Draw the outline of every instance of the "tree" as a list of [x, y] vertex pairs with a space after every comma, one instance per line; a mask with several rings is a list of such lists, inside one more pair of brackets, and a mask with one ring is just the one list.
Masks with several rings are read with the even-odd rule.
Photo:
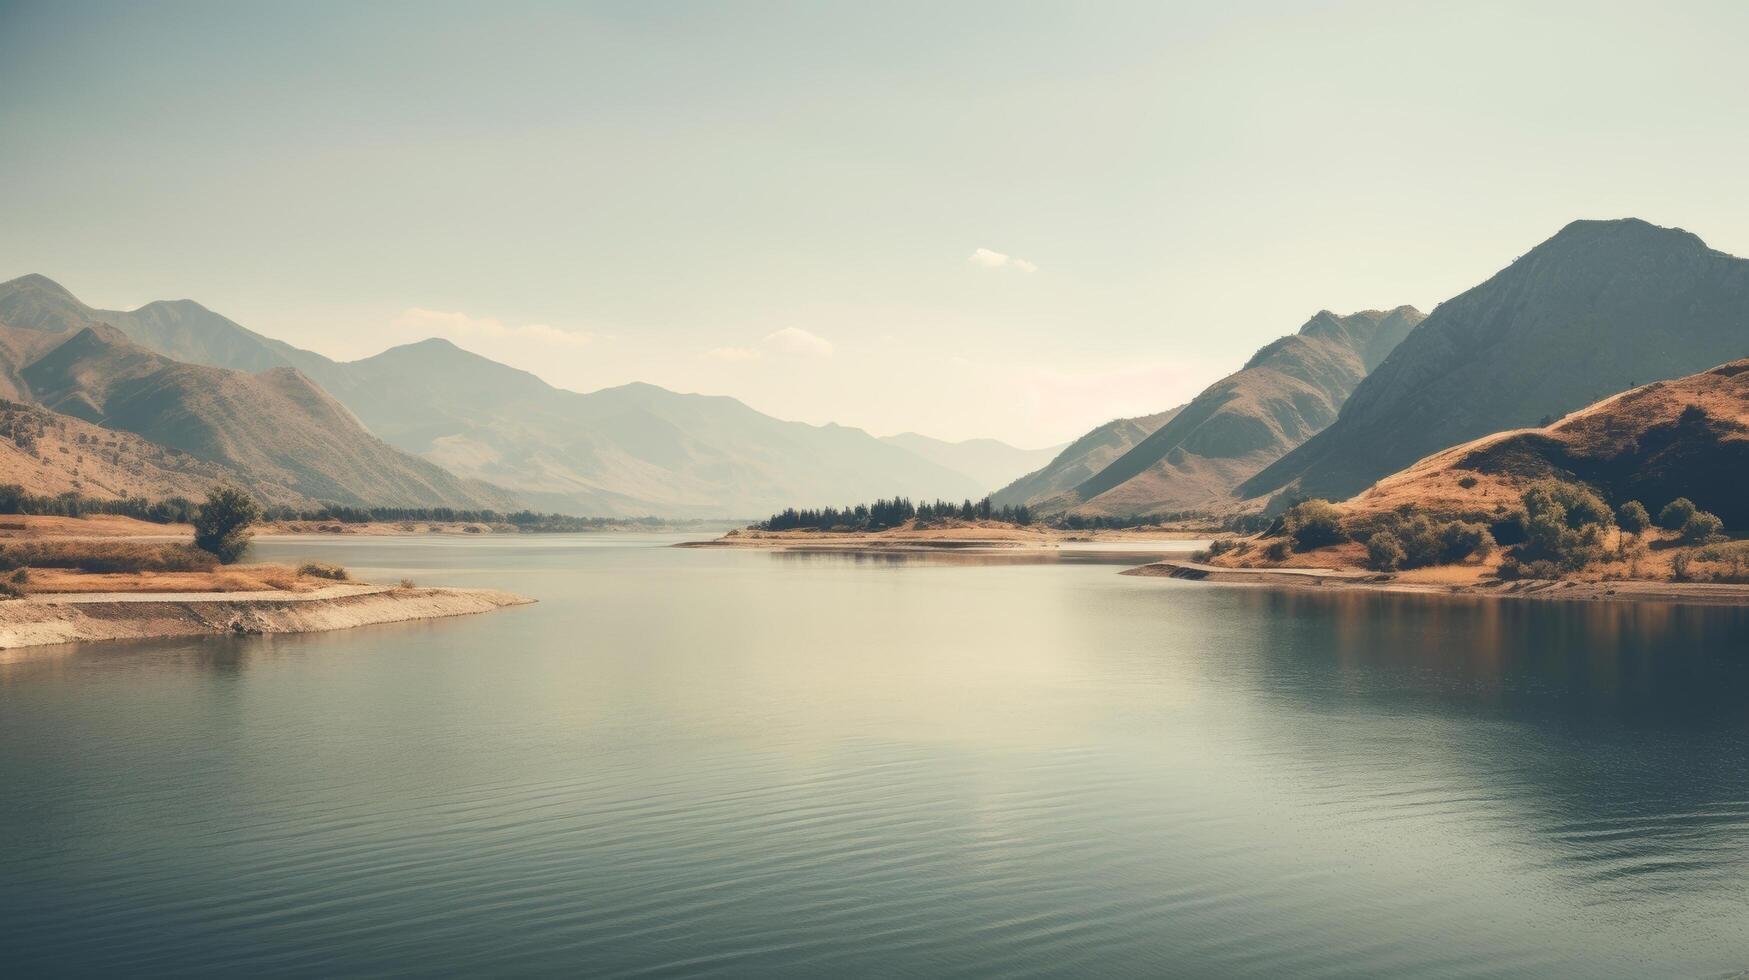
[[1721, 519], [1711, 513], [1696, 510], [1682, 527], [1681, 538], [1686, 543], [1705, 544], [1722, 538], [1723, 523]]
[[1674, 531], [1682, 529], [1694, 515], [1697, 509], [1696, 505], [1686, 497], [1679, 497], [1668, 504], [1661, 510], [1658, 520], [1659, 525], [1664, 529]]
[[1341, 513], [1328, 500], [1312, 499], [1297, 504], [1283, 514], [1284, 529], [1294, 541], [1297, 550], [1305, 551], [1340, 543], [1346, 539], [1340, 526]]
[[1629, 534], [1637, 535], [1642, 533], [1651, 526], [1651, 518], [1643, 504], [1635, 500], [1623, 504], [1617, 513], [1617, 523], [1621, 530]]
[[221, 562], [227, 564], [236, 562], [248, 547], [249, 539], [248, 528], [260, 519], [261, 511], [256, 501], [244, 491], [227, 485], [218, 485], [211, 489], [194, 520], [196, 546], [218, 557]]
[[1406, 557], [1404, 549], [1398, 538], [1389, 531], [1378, 531], [1367, 539], [1368, 567], [1381, 571], [1394, 571], [1402, 565]]

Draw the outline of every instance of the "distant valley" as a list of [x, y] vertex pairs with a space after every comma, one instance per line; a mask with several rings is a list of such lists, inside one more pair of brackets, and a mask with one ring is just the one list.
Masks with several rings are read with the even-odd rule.
[[95, 310], [46, 277], [31, 275], [0, 286], [0, 394], [145, 438], [228, 468], [266, 500], [537, 509], [599, 516], [749, 517], [803, 500], [827, 505], [898, 493], [923, 498], [976, 499], [1047, 458], [990, 440], [949, 443], [910, 433], [881, 440], [857, 428], [783, 421], [762, 414], [731, 398], [682, 394], [634, 383], [586, 394], [557, 389], [529, 374], [434, 339], [398, 347], [356, 362], [337, 362], [256, 333], [190, 300], [159, 301], [131, 311]]

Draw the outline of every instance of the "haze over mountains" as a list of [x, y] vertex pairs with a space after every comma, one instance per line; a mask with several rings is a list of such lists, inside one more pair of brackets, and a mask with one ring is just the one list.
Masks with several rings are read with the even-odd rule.
[[1240, 370], [1211, 386], [1121, 453], [1094, 467], [1089, 454], [1110, 445], [1113, 422], [1077, 442], [1055, 470], [1080, 477], [1072, 485], [1059, 476], [1040, 481], [1036, 474], [1003, 491], [997, 500], [1025, 503], [1042, 511], [1124, 516], [1230, 509], [1239, 503], [1232, 493], [1241, 482], [1330, 424], [1354, 387], [1425, 317], [1411, 306], [1374, 310], [1342, 316], [1323, 310], [1296, 332], [1261, 348]]
[[[94, 310], [45, 277], [28, 276], [0, 285], [0, 324], [33, 329], [34, 333], [7, 332], [17, 350], [0, 368], [32, 363], [73, 328], [92, 326], [106, 361], [126, 360], [146, 373], [178, 365], [186, 417], [219, 410], [235, 428], [248, 416], [233, 400], [220, 407], [187, 404], [197, 390], [250, 394], [263, 414], [276, 415], [287, 397], [299, 403], [300, 413], [344, 431], [362, 426], [426, 468], [396, 479], [407, 487], [391, 497], [377, 466], [353, 457], [349, 470], [307, 474], [286, 484], [294, 496], [351, 503], [417, 502], [504, 508], [515, 506], [605, 516], [754, 516], [800, 501], [842, 504], [883, 494], [976, 499], [1041, 458], [989, 439], [956, 444], [909, 436], [879, 440], [857, 428], [787, 422], [766, 416], [731, 398], [681, 394], [638, 383], [584, 394], [554, 388], [534, 376], [435, 339], [399, 347], [345, 364], [255, 333], [191, 300], [153, 302], [133, 311]], [[199, 439], [189, 449], [254, 474], [252, 485], [265, 489], [291, 477], [265, 456], [305, 459], [312, 446], [287, 447], [304, 429], [294, 424], [285, 432], [259, 432], [250, 440]], [[166, 423], [140, 418], [131, 403], [112, 412], [81, 402], [82, 385], [41, 386], [10, 383], [10, 394], [33, 401], [52, 397], [60, 408], [153, 438], [189, 440]], [[79, 362], [72, 347], [55, 361]], [[245, 444], [269, 447], [250, 457]]]
[[1533, 425], [1639, 384], [1690, 374], [1749, 354], [1749, 261], [1710, 249], [1696, 235], [1634, 219], [1574, 222], [1485, 282], [1438, 307], [1354, 392], [1330, 427], [1246, 482], [1239, 491], [1247, 497], [1281, 494], [1342, 499], [1429, 454], [1498, 431]]
[[269, 502], [306, 503], [323, 500], [354, 504], [514, 508], [514, 498], [499, 488], [463, 481], [435, 465], [396, 450], [365, 431], [348, 411], [298, 371], [281, 367], [252, 374], [177, 361], [137, 345], [51, 281], [33, 276], [0, 285], [0, 369], [10, 397], [107, 428], [126, 432], [234, 471], [245, 485]]
[[154, 302], [133, 311], [92, 310], [47, 278], [32, 275], [0, 285], [0, 396], [143, 438], [142, 444], [108, 445], [102, 461], [74, 449], [84, 471], [30, 452], [34, 485], [63, 486], [103, 476], [97, 485], [182, 486], [211, 474], [233, 474], [269, 501], [544, 509], [603, 516], [746, 517], [794, 506], [840, 505], [879, 496], [977, 498], [1002, 482], [995, 504], [1027, 504], [1041, 513], [1128, 518], [1175, 512], [1233, 514], [1315, 495], [1342, 500], [1433, 453], [1499, 432], [1534, 425], [1647, 381], [1689, 375], [1749, 354], [1749, 262], [1710, 249], [1691, 233], [1624, 219], [1574, 222], [1497, 274], [1424, 316], [1410, 306], [1340, 316], [1324, 310], [1182, 407], [1102, 425], [1058, 452], [1018, 450], [989, 439], [950, 443], [911, 433], [879, 439], [857, 428], [778, 421], [731, 398], [681, 394], [643, 383], [578, 394], [434, 338], [346, 364], [264, 337], [189, 300]]

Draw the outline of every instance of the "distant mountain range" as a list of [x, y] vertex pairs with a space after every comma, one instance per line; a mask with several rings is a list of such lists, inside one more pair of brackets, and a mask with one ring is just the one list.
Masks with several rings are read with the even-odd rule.
[[[1423, 315], [1411, 307], [1316, 316], [1183, 405], [1157, 414], [1108, 422], [1059, 450], [1023, 451], [988, 439], [951, 443], [911, 433], [879, 439], [857, 428], [778, 421], [731, 398], [680, 394], [642, 383], [577, 394], [435, 338], [345, 364], [263, 336], [189, 300], [154, 302], [132, 311], [93, 310], [51, 280], [33, 274], [0, 285], [0, 399], [0, 417], [52, 411], [43, 448], [12, 446], [0, 461], [33, 487], [176, 488], [219, 477], [236, 478], [271, 501], [535, 508], [604, 516], [754, 517], [790, 506], [842, 505], [879, 496], [977, 498], [997, 485], [996, 504], [1026, 504], [1041, 512], [1123, 517], [1178, 512], [1225, 514], [1277, 508], [1303, 497], [1349, 498], [1388, 476], [1396, 487], [1448, 448], [1469, 461], [1494, 434], [1536, 426], [1645, 382], [1685, 377], [1749, 355], [1749, 262], [1711, 249], [1689, 232], [1627, 220], [1574, 222], [1488, 280]], [[1557, 426], [1540, 436], [1505, 439], [1517, 459], [1532, 445], [1547, 448], [1546, 469], [1589, 476], [1578, 453], [1535, 441], [1573, 433]], [[1644, 444], [1609, 450], [1652, 473], [1677, 473], [1676, 456], [1646, 457]], [[1729, 412], [1711, 418], [1724, 450], [1700, 454], [1736, 466], [1730, 427], [1743, 421]], [[1656, 442], [1666, 430], [1594, 408], [1586, 410]], [[1738, 485], [1749, 474], [1694, 470]], [[74, 421], [140, 437], [110, 439]], [[1662, 492], [1687, 477], [1670, 476], [1648, 490]]]
[[[880, 496], [976, 498], [1025, 470], [1040, 457], [988, 439], [955, 444], [910, 435], [881, 440], [855, 428], [781, 421], [731, 398], [680, 394], [640, 383], [583, 394], [555, 388], [535, 377], [433, 338], [347, 364], [262, 336], [190, 300], [159, 301], [131, 311], [94, 310], [45, 277], [31, 275], [0, 285], [0, 347], [0, 376], [0, 392], [180, 447], [251, 475], [252, 486], [286, 486], [294, 496], [345, 502], [521, 506], [592, 515], [757, 516], [799, 503], [841, 505]], [[46, 385], [48, 364], [74, 364], [85, 379], [115, 373], [128, 358], [133, 371], [156, 376], [162, 389], [181, 379], [173, 404], [191, 432], [142, 414], [138, 404], [86, 404], [87, 386], [70, 379]], [[337, 443], [308, 444], [304, 424], [253, 431], [246, 439], [194, 434], [216, 412], [228, 430], [246, 426], [254, 416], [306, 420], [344, 435]], [[31, 380], [7, 372], [34, 363], [74, 330], [87, 328], [92, 336], [48, 359]], [[360, 426], [401, 452], [368, 462], [356, 440]], [[198, 403], [198, 396], [221, 397], [233, 393], [260, 410], [253, 415], [233, 397], [222, 404]], [[85, 361], [93, 357], [109, 366], [94, 374]]]
[[1710, 249], [1696, 235], [1634, 219], [1574, 222], [1485, 282], [1441, 305], [1357, 388], [1328, 428], [1246, 482], [1238, 491], [1247, 498], [1271, 495], [1345, 498], [1429, 454], [1498, 431], [1534, 425], [1641, 383], [1690, 374], [1749, 354], [1749, 261]]
[[1233, 492], [1243, 481], [1329, 425], [1350, 393], [1425, 316], [1410, 306], [1368, 311], [1345, 316], [1322, 311], [1295, 332], [1259, 350], [1239, 371], [1214, 384], [1116, 455], [1110, 454], [1095, 468], [1088, 452], [1102, 452], [1113, 445], [1112, 434], [1127, 430], [1119, 423], [1107, 424], [1075, 443], [1056, 467], [1059, 474], [1074, 473], [1078, 480], [1026, 478], [997, 495], [1000, 502], [1023, 502], [1043, 511], [1122, 516], [1232, 509], [1240, 504]]
[[1152, 425], [1113, 422], [1076, 441], [1050, 464], [998, 492], [999, 503], [1028, 503], [1047, 512], [1131, 517], [1178, 511], [1224, 513], [1278, 509], [1296, 498], [1345, 499], [1433, 454], [1494, 433], [1547, 423], [1573, 410], [1648, 381], [1681, 377], [1749, 355], [1749, 262], [1705, 247], [1698, 236], [1634, 219], [1574, 222], [1499, 273], [1424, 317], [1409, 306], [1342, 317], [1322, 312], [1297, 333], [1265, 347], [1246, 366]]
[[881, 438], [883, 442], [898, 446], [949, 470], [966, 475], [990, 492], [1008, 484], [1020, 476], [1046, 465], [1066, 447], [1060, 446], [1031, 450], [1020, 449], [997, 440], [984, 438], [950, 442], [911, 432]]
[[153, 443], [225, 467], [268, 502], [303, 503], [326, 501], [355, 504], [515, 508], [515, 498], [500, 488], [463, 480], [429, 462], [398, 451], [364, 430], [355, 417], [303, 374], [283, 366], [253, 374], [178, 361], [137, 345], [53, 282], [34, 275], [0, 285], [0, 374], [9, 397], [106, 428], [132, 433]]

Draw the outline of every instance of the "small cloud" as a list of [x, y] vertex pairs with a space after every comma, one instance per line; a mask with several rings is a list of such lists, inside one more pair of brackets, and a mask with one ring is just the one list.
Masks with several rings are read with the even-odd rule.
[[1010, 268], [1026, 273], [1037, 272], [1037, 267], [1033, 262], [989, 249], [979, 247], [968, 258], [968, 262], [978, 267], [990, 269], [1001, 269]]
[[744, 347], [718, 347], [705, 352], [703, 356], [710, 359], [728, 362], [745, 362], [759, 359], [762, 355], [758, 350]]
[[787, 327], [767, 335], [762, 341], [765, 346], [776, 351], [789, 354], [824, 358], [832, 356], [834, 349], [832, 343], [808, 331], [793, 327]]
[[524, 339], [558, 346], [583, 347], [592, 341], [590, 335], [539, 323], [511, 326], [495, 319], [473, 317], [463, 313], [416, 308], [406, 309], [394, 322], [395, 327], [411, 331], [467, 338], [502, 339]]

